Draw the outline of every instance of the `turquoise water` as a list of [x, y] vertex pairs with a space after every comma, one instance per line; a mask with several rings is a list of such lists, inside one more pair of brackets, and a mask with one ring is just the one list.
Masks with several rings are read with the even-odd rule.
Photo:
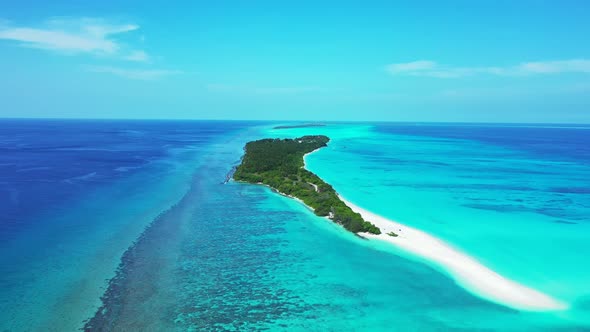
[[[590, 154], [584, 141], [590, 137], [590, 128], [564, 128], [551, 132], [551, 128], [520, 128], [449, 126], [433, 129], [429, 126], [382, 125], [378, 126], [336, 126], [314, 129], [314, 133], [325, 133], [334, 139], [330, 146], [306, 158], [307, 167], [334, 186], [338, 192], [355, 204], [379, 214], [425, 231], [447, 241], [504, 276], [567, 302], [573, 309], [558, 314], [561, 318], [583, 324], [590, 324], [590, 265], [582, 263], [590, 253], [588, 242], [590, 238], [590, 196], [585, 185], [590, 177]], [[558, 147], [558, 154], [547, 153], [551, 144]], [[292, 130], [289, 135], [298, 136], [307, 129]], [[489, 142], [494, 133], [501, 138], [501, 142]], [[459, 131], [469, 131], [469, 135], [460, 136]], [[273, 130], [274, 135], [285, 135]]]
[[[449, 132], [463, 132], [470, 137], [478, 137], [467, 128], [449, 128], [442, 133], [407, 125], [392, 128], [388, 125], [332, 124], [326, 127], [282, 130], [273, 130], [267, 125], [242, 124], [208, 133], [203, 123], [184, 126], [191, 143], [177, 143], [152, 165], [96, 189], [78, 201], [71, 201], [57, 213], [69, 222], [44, 226], [52, 232], [38, 236], [46, 240], [59, 233], [62, 246], [37, 244], [34, 256], [23, 256], [21, 261], [35, 262], [19, 268], [3, 264], [2, 288], [2, 330], [62, 331], [84, 326], [86, 330], [133, 331], [307, 330], [316, 331], [364, 330], [371, 331], [588, 331], [588, 268], [583, 263], [589, 251], [587, 226], [588, 200], [582, 188], [589, 166], [582, 146], [574, 155], [551, 158], [533, 149], [462, 137], [449, 137]], [[228, 172], [239, 162], [245, 142], [268, 136], [286, 137], [317, 133], [327, 134], [333, 139], [329, 146], [307, 157], [308, 167], [334, 186], [344, 197], [365, 208], [416, 227], [444, 239], [503, 274], [570, 303], [574, 309], [555, 313], [524, 313], [483, 300], [461, 287], [444, 273], [384, 243], [364, 240], [315, 215], [301, 204], [260, 186], [225, 182]], [[37, 242], [13, 236], [23, 249]], [[88, 223], [73, 222], [83, 217]]]

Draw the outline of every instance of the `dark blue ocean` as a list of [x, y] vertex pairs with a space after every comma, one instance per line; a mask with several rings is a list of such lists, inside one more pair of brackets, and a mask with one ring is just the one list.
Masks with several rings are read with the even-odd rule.
[[[329, 124], [325, 127], [273, 130], [273, 124], [246, 122], [162, 121], [0, 120], [0, 331], [72, 331], [82, 328], [91, 331], [351, 330], [452, 331], [587, 331], [590, 270], [584, 263], [590, 252], [590, 201], [587, 186], [590, 175], [590, 128], [582, 126], [423, 124]], [[271, 136], [286, 137], [322, 133], [334, 138], [329, 147], [309, 156], [308, 167], [354, 203], [435, 235], [477, 258], [500, 273], [571, 304], [568, 311], [531, 313], [490, 302], [458, 284], [444, 271], [391, 249], [388, 244], [363, 240], [322, 219], [297, 202], [271, 192], [268, 188], [225, 181], [234, 166], [238, 164], [246, 141]]]
[[46, 326], [68, 329], [81, 324], [81, 315], [93, 315], [105, 290], [105, 280], [112, 278], [124, 252], [157, 216], [178, 202], [187, 191], [202, 158], [216, 141], [225, 140], [235, 132], [248, 127], [248, 123], [223, 122], [40, 120], [0, 120], [0, 276], [0, 311], [2, 315], [0, 330], [43, 330]]
[[86, 194], [142, 171], [147, 167], [152, 167], [151, 171], [166, 172], [166, 159], [185, 150], [197, 150], [207, 145], [213, 139], [245, 125], [232, 123], [157, 122], [112, 121], [40, 120], [2, 120], [0, 136], [0, 186], [4, 199], [9, 203], [0, 205], [0, 213], [3, 217], [3, 226], [0, 230], [0, 238], [5, 239], [22, 230], [28, 225], [34, 224], [40, 214], [54, 209], [67, 207], [69, 203]]

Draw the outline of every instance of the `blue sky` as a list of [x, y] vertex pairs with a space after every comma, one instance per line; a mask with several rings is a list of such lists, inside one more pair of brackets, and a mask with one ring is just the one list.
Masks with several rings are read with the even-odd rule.
[[590, 123], [590, 5], [588, 1], [333, 1], [302, 1], [286, 4], [279, 1], [178, 1], [174, 2], [116, 1], [21, 1], [2, 1], [0, 15], [0, 117], [149, 118], [406, 121], [564, 122]]

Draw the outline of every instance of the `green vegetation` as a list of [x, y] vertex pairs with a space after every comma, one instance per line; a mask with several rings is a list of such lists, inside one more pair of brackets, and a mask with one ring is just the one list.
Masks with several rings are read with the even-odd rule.
[[389, 232], [389, 233], [386, 234], [393, 237], [397, 237], [399, 235], [393, 232]]
[[234, 179], [240, 181], [265, 184], [283, 194], [298, 198], [313, 209], [317, 216], [327, 216], [335, 222], [340, 224], [346, 229], [352, 232], [367, 232], [375, 234], [381, 234], [380, 229], [374, 225], [363, 219], [361, 215], [353, 211], [339, 199], [335, 190], [316, 175], [303, 168], [304, 164], [303, 155], [328, 145], [329, 137], [321, 136], [305, 136], [294, 139], [264, 139], [247, 143], [245, 149], [245, 154], [241, 163], [237, 168], [234, 174]]

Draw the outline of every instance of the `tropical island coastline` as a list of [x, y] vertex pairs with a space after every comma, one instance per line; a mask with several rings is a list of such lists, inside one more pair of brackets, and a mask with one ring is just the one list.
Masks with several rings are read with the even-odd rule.
[[282, 194], [299, 200], [312, 209], [316, 215], [326, 217], [336, 223], [341, 225], [347, 230], [354, 233], [364, 233], [377, 235], [381, 234], [381, 230], [377, 227], [364, 219], [359, 213], [355, 212], [340, 199], [333, 187], [325, 182], [316, 175], [304, 168], [304, 155], [326, 146], [330, 139], [326, 136], [318, 135], [316, 136], [305, 136], [294, 139], [264, 139], [250, 142], [245, 145], [245, 152], [241, 164], [236, 168], [233, 177], [236, 181], [266, 185]]
[[265, 185], [280, 194], [298, 200], [311, 209], [316, 215], [325, 217], [363, 238], [388, 242], [413, 255], [425, 259], [428, 264], [439, 267], [464, 287], [480, 297], [518, 310], [533, 311], [544, 311], [563, 310], [567, 308], [566, 304], [543, 293], [502, 276], [468, 255], [432, 235], [378, 215], [357, 206], [339, 195], [334, 189], [315, 174], [305, 168], [305, 157], [326, 146], [330, 139], [326, 136], [318, 135], [289, 139], [264, 139], [250, 142], [244, 147], [245, 153], [240, 164], [236, 169], [232, 177], [237, 181]]

